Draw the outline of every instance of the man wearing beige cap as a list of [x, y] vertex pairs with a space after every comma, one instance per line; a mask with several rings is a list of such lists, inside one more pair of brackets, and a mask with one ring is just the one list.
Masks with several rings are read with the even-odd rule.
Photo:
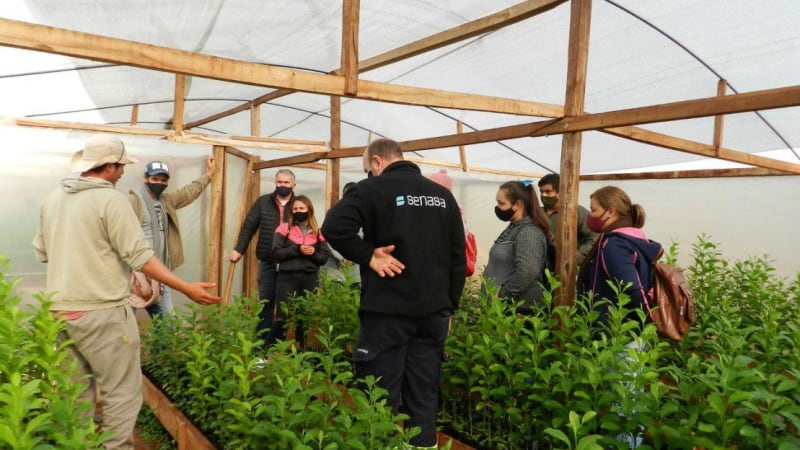
[[138, 326], [128, 302], [130, 270], [138, 270], [182, 292], [197, 303], [210, 304], [218, 302], [219, 298], [207, 292], [215, 284], [202, 282], [189, 283], [177, 277], [158, 260], [146, 242], [142, 228], [124, 194], [113, 188], [123, 174], [125, 165], [135, 162], [128, 154], [122, 141], [111, 135], [96, 135], [87, 141], [83, 149], [72, 157], [72, 169], [81, 176], [62, 179], [60, 187], [46, 197], [41, 206], [39, 230], [33, 241], [37, 258], [47, 264], [47, 292], [53, 292], [51, 311], [65, 319], [65, 328], [59, 339], [71, 339], [74, 343], [68, 347], [77, 363], [79, 377], [90, 375], [88, 388], [83, 395], [84, 400], [91, 402], [91, 415], [95, 401], [95, 381], [100, 385], [104, 429], [115, 433], [104, 444], [105, 449], [133, 449], [132, 434], [142, 401]]

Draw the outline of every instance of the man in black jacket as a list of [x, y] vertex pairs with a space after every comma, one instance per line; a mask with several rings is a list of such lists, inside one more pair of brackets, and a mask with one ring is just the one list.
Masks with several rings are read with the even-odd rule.
[[[419, 426], [422, 431], [409, 442], [416, 447], [436, 446], [436, 421], [437, 399], [444, 343], [449, 330], [450, 317], [458, 306], [465, 280], [465, 244], [464, 229], [457, 202], [447, 189], [424, 177], [416, 165], [404, 160], [398, 143], [388, 139], [380, 139], [370, 144], [363, 157], [364, 170], [370, 177], [354, 186], [327, 214], [322, 231], [329, 244], [346, 258], [360, 265], [362, 280], [361, 304], [359, 309], [360, 329], [357, 346], [353, 353], [357, 377], [362, 378], [370, 374], [381, 378], [379, 384], [389, 391], [389, 403], [396, 414], [401, 410], [409, 415], [406, 427]], [[363, 240], [358, 234], [363, 229]]]
[[245, 252], [254, 234], [259, 230], [259, 236], [256, 248], [256, 257], [260, 260], [257, 278], [259, 293], [259, 300], [266, 300], [259, 317], [258, 331], [263, 333], [272, 328], [275, 315], [275, 290], [277, 277], [276, 264], [272, 257], [272, 242], [276, 228], [282, 223], [286, 222], [290, 213], [285, 206], [290, 203], [294, 195], [293, 190], [296, 185], [294, 173], [288, 169], [279, 169], [275, 176], [275, 182], [276, 188], [274, 192], [260, 196], [253, 204], [244, 220], [235, 246], [229, 258], [231, 262], [237, 262]]

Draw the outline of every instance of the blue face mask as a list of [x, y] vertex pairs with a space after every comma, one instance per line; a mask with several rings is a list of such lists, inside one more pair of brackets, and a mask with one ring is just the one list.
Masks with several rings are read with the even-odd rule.
[[293, 191], [294, 190], [290, 187], [286, 186], [278, 186], [275, 191], [278, 196], [281, 197], [287, 197], [291, 195]]

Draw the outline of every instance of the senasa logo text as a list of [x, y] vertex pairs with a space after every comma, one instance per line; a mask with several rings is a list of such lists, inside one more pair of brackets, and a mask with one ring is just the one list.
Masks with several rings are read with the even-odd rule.
[[[425, 196], [405, 195], [405, 203], [410, 206], [425, 207], [437, 207], [446, 208], [446, 202], [443, 198], [435, 196]], [[402, 207], [402, 197], [397, 197], [397, 205]]]

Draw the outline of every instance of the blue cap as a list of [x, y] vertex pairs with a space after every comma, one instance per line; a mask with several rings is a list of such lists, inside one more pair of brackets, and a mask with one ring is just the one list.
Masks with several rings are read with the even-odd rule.
[[170, 176], [169, 171], [167, 164], [161, 161], [152, 161], [147, 163], [145, 171], [145, 176], [154, 176], [160, 174], [165, 175], [169, 177]]

